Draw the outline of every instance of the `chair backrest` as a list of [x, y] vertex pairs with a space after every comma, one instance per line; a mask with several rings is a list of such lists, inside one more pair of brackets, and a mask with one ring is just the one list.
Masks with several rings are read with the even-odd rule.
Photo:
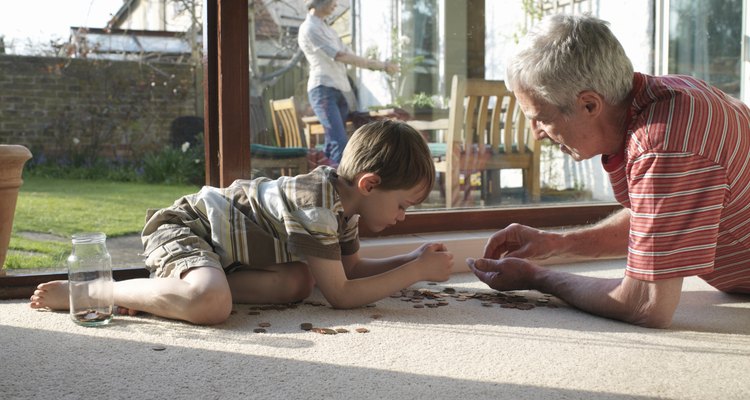
[[450, 148], [456, 148], [450, 144], [459, 144], [462, 149], [470, 149], [475, 145], [491, 148], [493, 154], [512, 153], [527, 153], [531, 138], [526, 123], [526, 119], [519, 106], [513, 93], [508, 89], [503, 81], [478, 79], [470, 79], [453, 76], [449, 116], [449, 127], [446, 140]]
[[250, 96], [250, 130], [252, 137], [250, 143], [257, 144], [276, 146], [276, 139], [268, 123], [267, 111], [264, 99], [260, 96]]
[[297, 116], [294, 100], [293, 96], [287, 99], [277, 100], [270, 100], [269, 102], [272, 118], [272, 122], [278, 147], [305, 147], [305, 144], [300, 126], [300, 122]]

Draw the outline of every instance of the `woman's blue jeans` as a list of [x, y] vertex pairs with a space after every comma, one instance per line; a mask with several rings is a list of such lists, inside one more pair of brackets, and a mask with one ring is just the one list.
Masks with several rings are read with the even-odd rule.
[[344, 149], [348, 141], [345, 126], [345, 122], [349, 112], [348, 105], [342, 92], [337, 89], [325, 86], [317, 86], [308, 92], [309, 100], [312, 108], [319, 120], [325, 131], [325, 143], [324, 152], [326, 157], [338, 164], [341, 160]]

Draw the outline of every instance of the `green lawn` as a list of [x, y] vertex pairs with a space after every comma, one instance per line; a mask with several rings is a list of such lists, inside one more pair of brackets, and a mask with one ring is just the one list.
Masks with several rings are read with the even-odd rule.
[[162, 185], [100, 181], [56, 179], [32, 177], [25, 179], [18, 198], [10, 244], [4, 267], [10, 269], [59, 267], [70, 250], [69, 242], [40, 241], [21, 237], [18, 232], [38, 232], [51, 234], [68, 239], [73, 233], [100, 231], [111, 237], [137, 233], [141, 231], [147, 209], [169, 206], [175, 200], [183, 195], [193, 193], [199, 190], [197, 186], [174, 185]]

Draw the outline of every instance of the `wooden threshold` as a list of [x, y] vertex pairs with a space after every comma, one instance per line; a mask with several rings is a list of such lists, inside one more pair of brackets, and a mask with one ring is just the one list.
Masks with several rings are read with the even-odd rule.
[[[26, 299], [30, 297], [39, 284], [55, 280], [68, 280], [68, 273], [53, 273], [50, 274], [7, 275], [0, 277], [0, 299], [4, 300], [11, 299]], [[149, 278], [149, 272], [144, 268], [129, 268], [125, 269], [113, 269], [113, 277], [115, 281], [139, 278]]]
[[[600, 204], [598, 205], [565, 205], [508, 209], [437, 211], [409, 213], [407, 217], [408, 222], [396, 225], [382, 232], [375, 233], [369, 232], [362, 225], [360, 233], [362, 237], [381, 237], [424, 234], [441, 232], [446, 233], [462, 231], [501, 229], [512, 223], [519, 223], [539, 228], [587, 225], [598, 221], [621, 209], [619, 204]], [[0, 277], [0, 299], [22, 299], [30, 297], [37, 286], [44, 282], [67, 279], [67, 273], [11, 275]], [[150, 275], [145, 268], [130, 268], [126, 269], [114, 269], [113, 276], [116, 281], [137, 278], [145, 278]]]

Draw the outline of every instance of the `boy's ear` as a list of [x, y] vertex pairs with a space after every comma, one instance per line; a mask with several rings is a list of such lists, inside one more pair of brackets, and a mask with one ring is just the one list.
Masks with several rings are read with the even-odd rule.
[[363, 173], [357, 181], [357, 186], [360, 192], [366, 195], [370, 193], [374, 189], [381, 183], [381, 179], [378, 174], [370, 173]]

